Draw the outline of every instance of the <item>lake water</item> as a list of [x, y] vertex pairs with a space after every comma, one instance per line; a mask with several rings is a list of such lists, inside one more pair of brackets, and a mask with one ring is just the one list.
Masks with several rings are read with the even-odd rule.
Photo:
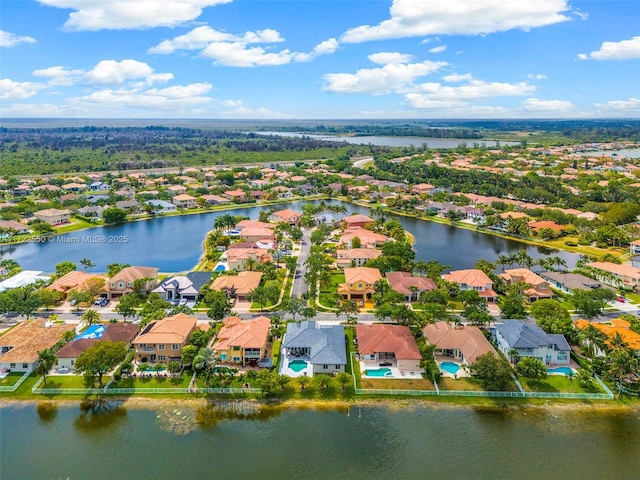
[[[481, 146], [492, 147], [496, 146], [496, 141], [491, 140], [473, 139], [450, 139], [419, 137], [361, 136], [341, 136], [310, 134], [270, 131], [272, 132], [251, 132], [260, 135], [270, 135], [299, 138], [304, 136], [310, 138], [327, 141], [344, 142], [351, 144], [357, 144], [398, 147], [408, 147], [413, 146], [417, 148], [425, 144], [430, 148], [442, 149], [455, 148], [464, 143], [470, 148], [476, 143]], [[502, 142], [501, 140], [500, 145], [516, 145], [519, 143], [513, 142]]]
[[635, 148], [633, 149], [607, 150], [600, 150], [591, 152], [587, 152], [582, 154], [583, 156], [594, 157], [606, 156], [609, 157], [638, 158], [640, 158], [640, 148]]
[[240, 416], [227, 412], [238, 407], [210, 407], [196, 409], [183, 405], [148, 410], [120, 407], [106, 414], [91, 414], [69, 405], [47, 410], [27, 404], [0, 408], [0, 475], [6, 480], [63, 479], [152, 479], [156, 480], [249, 478], [254, 479], [367, 479], [533, 479], [636, 479], [640, 470], [640, 420], [637, 414], [626, 411], [568, 411], [558, 408], [521, 409], [456, 407], [423, 405], [395, 407], [371, 406], [337, 410], [263, 409], [254, 415]]
[[[165, 217], [70, 233], [56, 237], [44, 243], [35, 242], [0, 246], [0, 256], [17, 260], [23, 268], [48, 272], [55, 272], [55, 265], [63, 261], [79, 262], [82, 258], [90, 258], [96, 265], [92, 271], [104, 272], [108, 263], [128, 263], [132, 265], [156, 266], [163, 272], [175, 272], [188, 271], [196, 265], [202, 253], [202, 243], [208, 231], [212, 229], [216, 217], [228, 213], [257, 219], [260, 210], [267, 207], [256, 206], [228, 211], [222, 211], [191, 215]], [[479, 257], [493, 262], [501, 254], [508, 254], [525, 248], [534, 259], [551, 254], [549, 249], [528, 245], [520, 242], [434, 222], [394, 215], [415, 238], [416, 259], [421, 260], [436, 260], [455, 269], [472, 268]], [[565, 259], [570, 269], [580, 257], [575, 254], [556, 251], [553, 255], [558, 255]], [[345, 203], [350, 213], [371, 214], [368, 208]], [[305, 202], [282, 203], [275, 207], [279, 209], [290, 208], [299, 210]]]

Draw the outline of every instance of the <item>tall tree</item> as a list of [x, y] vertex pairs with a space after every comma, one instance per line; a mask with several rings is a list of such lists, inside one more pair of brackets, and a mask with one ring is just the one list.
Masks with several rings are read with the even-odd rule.
[[38, 373], [43, 376], [45, 386], [46, 385], [47, 377], [47, 373], [52, 369], [58, 359], [52, 349], [45, 349], [37, 352], [38, 358]]
[[98, 377], [98, 385], [102, 388], [103, 382], [103, 376], [114, 368], [125, 359], [127, 352], [125, 342], [98, 341], [91, 347], [81, 354], [76, 361], [74, 366], [76, 371], [83, 374], [88, 377]]
[[81, 319], [82, 319], [88, 323], [88, 325], [92, 325], [96, 323], [99, 323], [101, 319], [101, 314], [97, 311], [92, 309], [88, 309], [82, 314]]
[[89, 270], [94, 267], [95, 267], [95, 263], [90, 259], [88, 258], [84, 258], [79, 261], [80, 265], [82, 265], [85, 271], [85, 272]]

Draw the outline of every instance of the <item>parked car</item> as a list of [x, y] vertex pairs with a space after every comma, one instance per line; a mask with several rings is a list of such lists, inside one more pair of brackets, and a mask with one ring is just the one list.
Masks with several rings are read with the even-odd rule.
[[78, 303], [77, 299], [72, 299], [70, 302], [70, 306], [74, 306]]
[[618, 302], [623, 303], [627, 300], [624, 297], [620, 296], [618, 296]]
[[101, 306], [103, 299], [103, 297], [99, 297], [101, 298], [96, 299], [93, 304], [97, 306]]
[[109, 299], [105, 298], [103, 298], [102, 303], [101, 301], [100, 306], [104, 307], [109, 304]]
[[182, 298], [178, 304], [182, 306], [187, 305], [188, 300], [186, 298]]

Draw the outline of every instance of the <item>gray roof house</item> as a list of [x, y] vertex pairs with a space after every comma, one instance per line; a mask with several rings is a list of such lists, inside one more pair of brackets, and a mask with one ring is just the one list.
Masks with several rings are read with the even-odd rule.
[[172, 276], [167, 278], [151, 292], [160, 294], [160, 297], [168, 301], [185, 299], [188, 301], [195, 301], [200, 295], [200, 289], [211, 281], [212, 272], [191, 272], [184, 276]]
[[558, 289], [565, 293], [572, 293], [573, 290], [591, 290], [602, 287], [599, 281], [580, 274], [548, 271], [538, 273], [540, 277], [549, 282], [550, 286]]
[[493, 330], [493, 337], [498, 347], [509, 359], [513, 356], [509, 353], [513, 350], [518, 351], [518, 357], [536, 357], [546, 365], [568, 365], [570, 361], [570, 347], [564, 336], [560, 334], [548, 334], [535, 324], [528, 323], [523, 320], [504, 320], [503, 324], [496, 324]]
[[288, 324], [286, 333], [282, 342], [282, 357], [280, 373], [289, 376], [311, 376], [318, 373], [325, 373], [344, 372], [346, 365], [346, 349], [344, 327], [340, 325], [321, 325], [313, 321], [303, 321]]

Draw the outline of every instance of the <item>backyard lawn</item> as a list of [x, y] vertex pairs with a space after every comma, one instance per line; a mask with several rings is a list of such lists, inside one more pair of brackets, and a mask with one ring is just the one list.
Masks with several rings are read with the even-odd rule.
[[367, 389], [378, 389], [401, 390], [435, 390], [434, 384], [430, 380], [419, 378], [385, 379], [379, 379], [361, 378], [360, 383], [360, 388]]
[[117, 382], [112, 383], [110, 387], [113, 388], [188, 388], [192, 375], [191, 371], [184, 371], [180, 377], [165, 377], [161, 376], [143, 377], [130, 377], [122, 378]]
[[319, 302], [322, 306], [331, 308], [335, 306], [335, 298], [337, 291], [338, 285], [345, 283], [345, 279], [344, 272], [334, 272], [331, 276], [331, 280], [329, 284], [320, 290], [319, 298]]
[[[39, 388], [73, 389], [80, 388], [93, 388], [97, 387], [97, 376], [94, 383], [93, 379], [86, 380], [83, 375], [66, 375], [62, 376], [48, 375], [46, 378], [46, 384], [44, 382], [39, 385]], [[104, 376], [102, 380], [104, 385], [109, 381], [110, 377]]]
[[598, 384], [594, 384], [594, 389], [588, 390], [582, 387], [577, 379], [570, 380], [569, 378], [563, 375], [548, 375], [547, 378], [540, 380], [532, 380], [521, 378], [519, 380], [525, 391], [540, 392], [552, 392], [575, 393], [605, 393]]
[[[467, 391], [484, 391], [485, 389], [479, 380], [471, 377], [463, 377], [456, 379], [448, 377], [441, 377], [438, 384], [440, 390]], [[516, 384], [511, 380], [505, 389], [505, 391], [518, 391]]]
[[23, 372], [11, 372], [5, 377], [1, 379], [0, 380], [0, 386], [5, 386], [9, 387], [15, 385], [24, 374]]

